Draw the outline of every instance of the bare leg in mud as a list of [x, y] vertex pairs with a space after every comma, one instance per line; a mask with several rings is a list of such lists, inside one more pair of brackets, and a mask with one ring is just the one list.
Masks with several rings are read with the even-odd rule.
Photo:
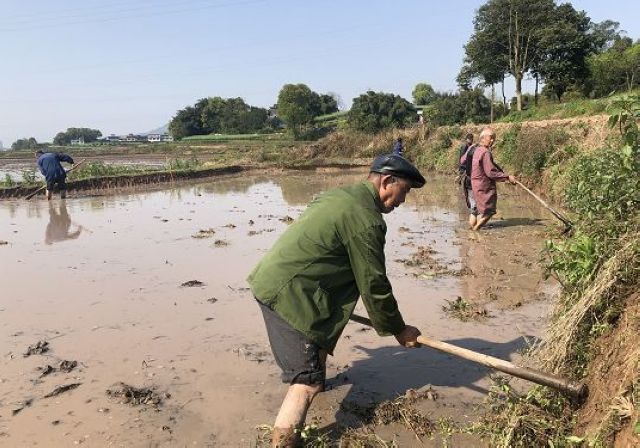
[[477, 218], [476, 215], [470, 214], [469, 217], [469, 228], [473, 230], [477, 222]]
[[478, 218], [477, 223], [473, 226], [472, 230], [478, 230], [482, 227], [491, 219], [491, 215], [480, 215]]
[[298, 446], [300, 442], [299, 435], [295, 433], [295, 429], [300, 429], [304, 426], [304, 422], [306, 418], [307, 412], [314, 398], [322, 389], [322, 385], [313, 385], [293, 384], [289, 388], [276, 419], [272, 439], [272, 447], [279, 447], [286, 448]]
[[[272, 448], [287, 448], [299, 446], [300, 442], [300, 435], [295, 433], [295, 429], [302, 429], [306, 418], [307, 412], [315, 396], [324, 390], [324, 384], [313, 385], [297, 384], [290, 385], [282, 404], [276, 419], [272, 436]], [[322, 365], [326, 364], [327, 351], [320, 351]]]

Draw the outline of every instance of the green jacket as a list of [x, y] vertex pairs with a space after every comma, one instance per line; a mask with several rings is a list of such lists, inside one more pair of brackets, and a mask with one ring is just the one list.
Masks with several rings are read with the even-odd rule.
[[331, 354], [355, 307], [358, 297], [361, 296], [374, 327], [380, 335], [399, 334], [405, 326], [386, 274], [384, 249], [386, 225], [381, 213], [380, 199], [374, 186], [367, 180], [355, 185], [328, 191], [312, 202], [301, 216], [287, 229], [248, 277], [252, 292], [258, 300], [270, 307], [294, 328]]

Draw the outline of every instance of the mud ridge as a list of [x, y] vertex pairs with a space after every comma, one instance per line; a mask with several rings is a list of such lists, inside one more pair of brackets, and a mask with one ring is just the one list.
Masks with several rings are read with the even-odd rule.
[[[127, 188], [144, 185], [174, 182], [180, 180], [200, 179], [210, 177], [228, 174], [234, 174], [252, 169], [249, 167], [237, 165], [228, 166], [228, 167], [205, 169], [193, 171], [182, 171], [174, 172], [166, 171], [146, 173], [130, 175], [123, 175], [92, 178], [67, 182], [68, 190], [99, 190], [119, 188]], [[35, 186], [25, 187], [20, 186], [11, 188], [0, 189], [0, 199], [6, 199], [26, 196], [42, 187], [40, 184]]]

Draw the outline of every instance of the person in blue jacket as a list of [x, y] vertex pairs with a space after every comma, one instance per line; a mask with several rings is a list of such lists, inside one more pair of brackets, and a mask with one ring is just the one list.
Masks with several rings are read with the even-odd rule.
[[39, 149], [36, 153], [37, 163], [39, 170], [46, 180], [46, 195], [48, 200], [50, 200], [56, 184], [63, 199], [66, 197], [66, 172], [60, 162], [66, 162], [72, 164], [76, 164], [69, 155], [62, 153], [44, 152]]
[[403, 152], [404, 148], [403, 141], [401, 137], [397, 137], [396, 141], [394, 144], [393, 150], [393, 154], [400, 155], [398, 156], [403, 156]]

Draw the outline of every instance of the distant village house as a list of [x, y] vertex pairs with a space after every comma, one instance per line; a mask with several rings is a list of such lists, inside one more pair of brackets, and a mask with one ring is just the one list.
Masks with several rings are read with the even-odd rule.
[[166, 133], [162, 134], [151, 134], [147, 135], [147, 141], [150, 142], [168, 142], [173, 141], [173, 137]]
[[173, 137], [167, 133], [158, 134], [157, 132], [152, 134], [143, 135], [133, 134], [129, 134], [125, 136], [120, 136], [113, 134], [111, 134], [103, 139], [101, 140], [110, 143], [124, 143], [147, 142], [153, 143], [166, 142], [170, 142], [174, 141]]

